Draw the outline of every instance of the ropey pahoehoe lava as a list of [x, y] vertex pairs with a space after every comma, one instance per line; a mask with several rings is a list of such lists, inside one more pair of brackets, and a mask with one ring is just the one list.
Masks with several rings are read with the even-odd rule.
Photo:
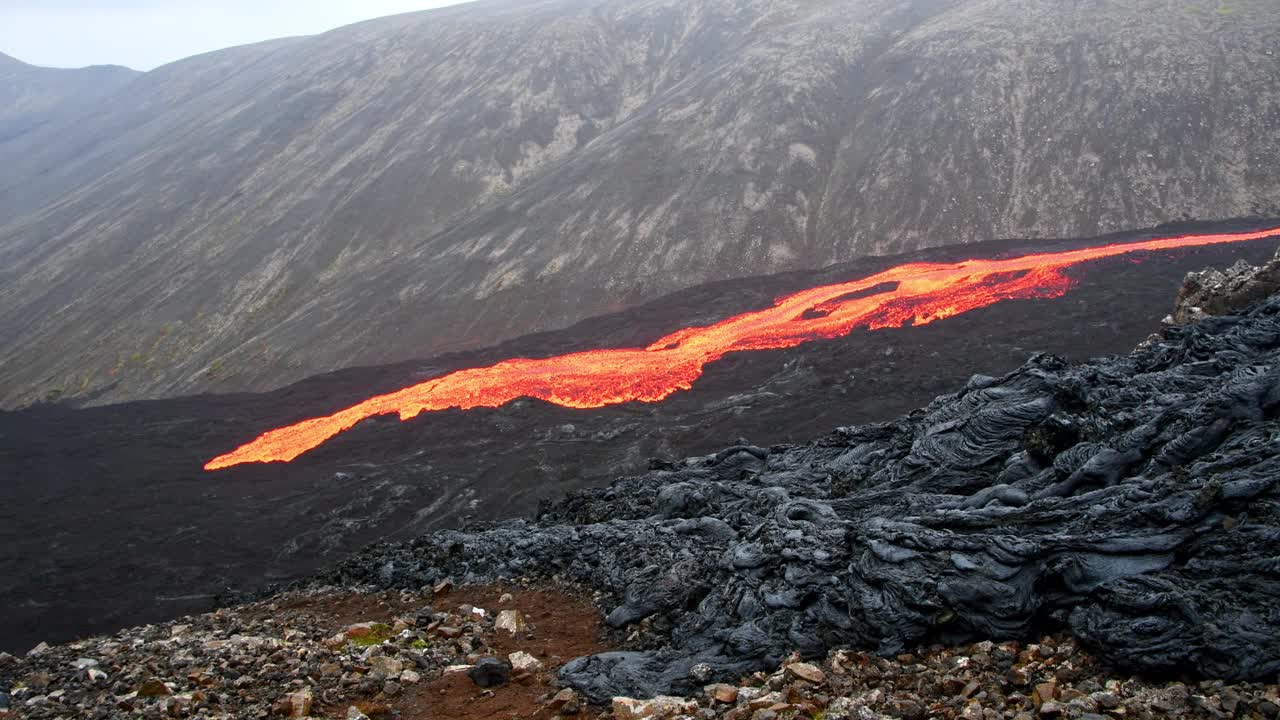
[[1084, 262], [1131, 253], [1251, 241], [1280, 235], [1280, 227], [1248, 233], [1186, 235], [1000, 259], [976, 259], [947, 264], [917, 263], [901, 265], [861, 279], [808, 289], [782, 297], [769, 308], [733, 316], [709, 326], [680, 329], [643, 348], [592, 350], [538, 359], [514, 358], [485, 367], [459, 370], [388, 394], [377, 396], [336, 413], [272, 430], [231, 452], [208, 461], [205, 470], [216, 470], [246, 463], [288, 462], [369, 417], [396, 413], [405, 422], [424, 412], [456, 408], [497, 407], [520, 397], [530, 397], [572, 408], [595, 408], [632, 401], [659, 402], [677, 391], [690, 389], [706, 365], [732, 352], [789, 348], [806, 342], [843, 336], [859, 327], [870, 330], [926, 324], [1005, 300], [1061, 297], [1073, 284], [1062, 270]]

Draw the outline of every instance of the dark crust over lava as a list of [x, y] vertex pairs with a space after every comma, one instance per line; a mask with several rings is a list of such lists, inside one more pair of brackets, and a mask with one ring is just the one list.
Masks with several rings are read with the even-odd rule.
[[[998, 375], [1018, 366], [1037, 350], [1077, 360], [1127, 351], [1159, 326], [1185, 272], [1244, 260], [1259, 263], [1275, 250], [1275, 241], [1119, 258], [1073, 269], [1080, 284], [1061, 300], [1011, 302], [919, 328], [863, 333], [783, 351], [736, 355], [711, 365], [693, 389], [657, 405], [632, 404], [583, 412], [522, 400], [498, 409], [428, 414], [403, 425], [393, 419], [372, 419], [289, 465], [245, 466], [212, 474], [200, 470], [202, 463], [273, 427], [321, 414], [447, 371], [516, 356], [542, 356], [579, 349], [643, 344], [685, 325], [702, 324], [765, 305], [787, 291], [859, 277], [901, 262], [1055, 250], [1087, 243], [1010, 241], [889, 258], [866, 259], [824, 270], [731, 281], [687, 290], [638, 308], [483, 350], [386, 367], [353, 369], [319, 376], [275, 392], [188, 398], [77, 410], [53, 406], [0, 415], [0, 603], [0, 648], [10, 650], [208, 609], [227, 586], [248, 589], [304, 576], [371, 541], [405, 539], [473, 517], [491, 519], [531, 513], [540, 501], [644, 471], [651, 463], [717, 450], [743, 436], [760, 445], [802, 441], [840, 426], [885, 420], [919, 407], [978, 373]], [[1183, 225], [1086, 241], [1121, 242], [1182, 232], [1243, 231], [1268, 225], [1256, 221]]]

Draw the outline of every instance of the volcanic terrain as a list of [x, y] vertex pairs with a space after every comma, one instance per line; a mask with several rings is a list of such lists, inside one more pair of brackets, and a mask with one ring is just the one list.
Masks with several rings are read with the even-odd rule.
[[785, 349], [730, 354], [708, 366], [692, 388], [661, 401], [579, 411], [525, 398], [494, 408], [427, 413], [405, 423], [393, 417], [371, 418], [288, 464], [249, 464], [206, 473], [203, 464], [271, 429], [325, 414], [456, 369], [485, 366], [511, 357], [541, 357], [594, 348], [641, 347], [683, 327], [700, 326], [771, 305], [776, 297], [805, 288], [857, 279], [905, 262], [1003, 257], [1190, 233], [1245, 232], [1280, 223], [1243, 222], [1184, 225], [1080, 241], [1007, 241], [892, 258], [868, 259], [819, 271], [749, 278], [693, 288], [631, 310], [585, 321], [565, 331], [529, 336], [488, 350], [453, 354], [407, 364], [340, 371], [267, 394], [203, 396], [84, 409], [48, 406], [0, 415], [0, 605], [7, 607], [0, 630], [6, 648], [14, 649], [208, 608], [227, 587], [247, 591], [305, 575], [370, 541], [410, 538], [434, 528], [531, 512], [543, 500], [724, 447], [742, 437], [760, 446], [807, 439], [841, 426], [888, 420], [961, 385], [975, 372], [998, 376], [1043, 350], [1075, 360], [1127, 351], [1157, 329], [1185, 272], [1209, 266], [1261, 260], [1275, 252], [1276, 239], [1133, 255], [1088, 262], [1065, 270], [1075, 285], [1061, 298], [1008, 301], [919, 327], [865, 331]]

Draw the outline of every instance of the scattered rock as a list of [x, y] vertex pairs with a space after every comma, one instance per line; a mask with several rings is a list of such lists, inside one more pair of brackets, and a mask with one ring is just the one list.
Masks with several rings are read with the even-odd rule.
[[547, 707], [553, 711], [557, 711], [572, 706], [578, 705], [578, 696], [572, 689], [566, 688], [560, 690], [546, 703]]
[[522, 651], [517, 651], [509, 655], [508, 659], [513, 669], [518, 672], [533, 673], [541, 672], [544, 668], [543, 663], [532, 655]]
[[1045, 703], [1050, 701], [1057, 697], [1057, 686], [1055, 682], [1047, 682], [1036, 685], [1033, 691], [1032, 699], [1036, 707], [1039, 708]]
[[310, 689], [303, 689], [287, 695], [287, 700], [290, 707], [289, 717], [294, 718], [304, 718], [310, 716], [314, 700], [314, 695]]
[[704, 690], [707, 696], [716, 702], [728, 704], [735, 704], [738, 698], [739, 692], [736, 686], [721, 683], [707, 686]]
[[683, 698], [667, 696], [659, 696], [648, 700], [642, 700], [625, 697], [616, 697], [612, 699], [612, 708], [615, 720], [638, 720], [672, 718], [678, 715], [691, 714], [697, 711], [697, 703]]
[[504, 631], [513, 636], [517, 636], [526, 633], [528, 629], [527, 624], [523, 616], [518, 610], [509, 609], [503, 610], [499, 613], [495, 622], [495, 628], [500, 631]]
[[1273, 294], [1280, 290], [1280, 251], [1263, 266], [1252, 266], [1242, 259], [1224, 271], [1213, 268], [1188, 273], [1178, 294], [1173, 313], [1166, 320], [1167, 324], [1182, 325], [1199, 321], [1211, 316], [1221, 315], [1240, 310]]
[[509, 681], [512, 668], [510, 664], [497, 658], [485, 657], [478, 660], [467, 672], [472, 681], [479, 687], [488, 688], [504, 685]]
[[138, 697], [154, 697], [171, 695], [172, 691], [164, 682], [156, 678], [152, 678], [141, 684], [136, 691]]
[[712, 679], [715, 673], [714, 668], [708, 663], [697, 663], [692, 666], [689, 673], [691, 678], [700, 683], [705, 683]]
[[378, 673], [385, 677], [397, 677], [404, 669], [404, 663], [397, 658], [385, 656], [376, 656], [369, 659], [370, 668], [372, 672]]
[[826, 676], [824, 672], [816, 666], [808, 663], [793, 663], [785, 667], [787, 673], [791, 676], [815, 684], [822, 684], [826, 682]]
[[1041, 717], [1058, 717], [1064, 713], [1065, 708], [1062, 704], [1052, 700], [1047, 700], [1039, 705], [1038, 712]]

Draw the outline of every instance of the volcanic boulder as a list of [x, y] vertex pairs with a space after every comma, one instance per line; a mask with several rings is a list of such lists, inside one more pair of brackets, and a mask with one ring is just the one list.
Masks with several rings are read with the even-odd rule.
[[1219, 315], [1241, 309], [1280, 290], [1280, 251], [1270, 261], [1260, 266], [1254, 266], [1243, 260], [1238, 261], [1224, 272], [1211, 267], [1201, 271], [1188, 273], [1178, 294], [1174, 311], [1165, 321], [1170, 324], [1186, 324], [1213, 315]]

